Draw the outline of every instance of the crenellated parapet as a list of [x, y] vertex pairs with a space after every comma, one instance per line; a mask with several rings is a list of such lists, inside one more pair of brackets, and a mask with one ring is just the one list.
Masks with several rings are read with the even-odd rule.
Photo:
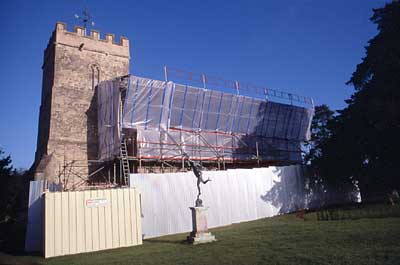
[[77, 48], [80, 51], [87, 51], [104, 53], [104, 54], [130, 58], [129, 57], [129, 42], [128, 38], [121, 36], [117, 42], [114, 34], [106, 33], [103, 40], [99, 31], [95, 30], [90, 30], [89, 35], [84, 27], [79, 26], [75, 26], [73, 31], [68, 31], [65, 23], [61, 22], [57, 22], [55, 29], [50, 39], [46, 51], [52, 44], [59, 45], [64, 45]]
[[85, 28], [80, 26], [75, 26], [73, 32], [68, 32], [67, 29], [66, 23], [62, 22], [57, 22], [56, 25], [56, 31], [59, 32], [63, 32], [69, 34], [75, 34], [78, 36], [86, 37], [94, 40], [101, 41], [127, 47], [129, 46], [129, 42], [128, 38], [121, 36], [119, 42], [115, 42], [115, 35], [110, 33], [106, 33], [105, 38], [106, 39], [101, 39], [100, 36], [100, 32], [92, 29], [88, 36]]

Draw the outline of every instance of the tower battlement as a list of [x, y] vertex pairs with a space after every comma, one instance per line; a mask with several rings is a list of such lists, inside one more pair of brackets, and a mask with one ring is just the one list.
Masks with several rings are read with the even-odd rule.
[[66, 23], [62, 22], [57, 22], [55, 28], [47, 46], [46, 51], [54, 44], [65, 45], [78, 48], [81, 51], [85, 50], [97, 52], [104, 53], [108, 55], [112, 55], [129, 58], [129, 40], [127, 37], [121, 36], [117, 42], [114, 34], [110, 33], [106, 33], [103, 40], [99, 31], [91, 29], [88, 35], [85, 28], [81, 26], [74, 26], [73, 31], [68, 31]]
[[121, 36], [119, 42], [115, 42], [115, 35], [111, 33], [106, 33], [105, 38], [106, 39], [101, 39], [100, 36], [100, 32], [96, 30], [90, 30], [90, 34], [89, 35], [85, 34], [87, 33], [85, 28], [80, 26], [76, 26], [74, 27], [74, 31], [72, 32], [67, 31], [67, 27], [66, 23], [62, 22], [57, 22], [56, 25], [56, 31], [64, 32], [68, 34], [75, 34], [79, 36], [82, 36], [87, 37], [94, 40], [105, 41], [103, 42], [111, 43], [117, 45], [129, 47], [129, 41], [127, 37]]

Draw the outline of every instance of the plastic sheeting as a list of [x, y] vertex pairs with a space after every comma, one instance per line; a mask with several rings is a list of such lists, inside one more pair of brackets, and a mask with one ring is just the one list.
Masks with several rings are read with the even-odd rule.
[[118, 80], [114, 80], [110, 81], [101, 82], [97, 87], [97, 101], [98, 109], [97, 107], [98, 117], [98, 131], [99, 147], [98, 158], [101, 160], [112, 160], [119, 152], [120, 139], [119, 130], [120, 104], [120, 84]]
[[28, 210], [28, 218], [25, 243], [25, 251], [29, 252], [40, 251], [42, 250], [43, 238], [43, 194], [47, 187], [51, 191], [57, 191], [61, 189], [60, 185], [53, 183], [48, 184], [46, 180], [38, 180], [36, 181], [30, 181], [29, 195]]
[[[298, 207], [303, 207], [300, 197], [304, 199], [302, 181], [302, 169], [299, 165], [289, 167], [277, 167], [246, 169], [238, 169], [223, 171], [203, 171], [204, 177], [213, 179], [207, 184], [201, 186], [202, 192], [201, 197], [205, 206], [209, 207], [207, 214], [208, 227], [217, 227], [276, 215], [294, 210]], [[191, 171], [184, 173], [148, 174], [130, 174], [130, 186], [138, 188], [142, 195], [142, 206], [143, 216], [142, 227], [145, 238], [192, 231], [191, 214], [189, 208], [194, 205], [197, 194], [196, 178]]]
[[[180, 155], [183, 150], [192, 158], [209, 159], [223, 156], [225, 160], [234, 159], [253, 159], [258, 150], [261, 160], [276, 160], [296, 162], [300, 161], [300, 143], [309, 138], [309, 129], [313, 113], [313, 109], [273, 102], [241, 95], [177, 84], [172, 82], [166, 82], [133, 76], [130, 76], [123, 104], [121, 127], [137, 129], [140, 154], [141, 158], [172, 158]], [[118, 109], [120, 97], [115, 93], [119, 93], [119, 81], [107, 81], [101, 83], [98, 88], [98, 109], [99, 121], [98, 126], [100, 159], [111, 159], [118, 154], [119, 146], [118, 125], [119, 113]]]
[[239, 135], [235, 135], [216, 133], [209, 133], [205, 132], [197, 133], [188, 132], [180, 130], [169, 130], [168, 132], [155, 130], [138, 130], [138, 141], [140, 149], [140, 158], [147, 158], [180, 159], [183, 152], [189, 155], [192, 159], [209, 160], [217, 160], [216, 154], [223, 156], [225, 161], [240, 159], [256, 159], [257, 147], [260, 160], [301, 161], [300, 148], [300, 142], [292, 140], [266, 138], [255, 136]]
[[313, 111], [306, 108], [258, 99], [236, 94], [232, 94], [220, 91], [210, 90], [166, 82], [131, 76], [124, 107], [123, 118], [123, 126], [127, 128], [153, 129], [166, 128], [176, 128], [193, 131], [214, 131], [240, 134], [255, 135], [270, 138], [289, 139], [303, 141], [309, 138], [309, 127]]
[[123, 110], [123, 119], [122, 123], [124, 128], [132, 128], [155, 129], [166, 128], [170, 117], [170, 110], [172, 103], [171, 95], [173, 91], [174, 85], [172, 82], [166, 82], [131, 76], [128, 85]]

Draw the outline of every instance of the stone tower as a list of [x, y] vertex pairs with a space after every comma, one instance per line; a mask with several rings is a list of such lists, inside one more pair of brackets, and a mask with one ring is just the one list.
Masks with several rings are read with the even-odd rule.
[[100, 39], [99, 31], [90, 30], [90, 35], [86, 35], [86, 30], [82, 27], [75, 27], [73, 32], [68, 32], [65, 23], [56, 23], [56, 27], [44, 52], [42, 89], [37, 146], [33, 167], [34, 179], [45, 179], [53, 181], [66, 174], [72, 175], [75, 181], [87, 176], [90, 171], [90, 164], [97, 159], [97, 117], [95, 87], [100, 81], [111, 79], [129, 74], [129, 63], [130, 55], [128, 38], [121, 37], [119, 43], [114, 42], [114, 35], [106, 33], [105, 40]]

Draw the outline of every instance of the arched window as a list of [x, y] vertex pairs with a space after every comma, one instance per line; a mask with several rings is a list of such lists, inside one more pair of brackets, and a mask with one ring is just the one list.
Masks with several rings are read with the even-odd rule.
[[96, 86], [97, 86], [100, 81], [100, 69], [98, 65], [94, 64], [92, 64], [91, 67], [91, 75], [92, 85], [91, 89], [94, 90]]

